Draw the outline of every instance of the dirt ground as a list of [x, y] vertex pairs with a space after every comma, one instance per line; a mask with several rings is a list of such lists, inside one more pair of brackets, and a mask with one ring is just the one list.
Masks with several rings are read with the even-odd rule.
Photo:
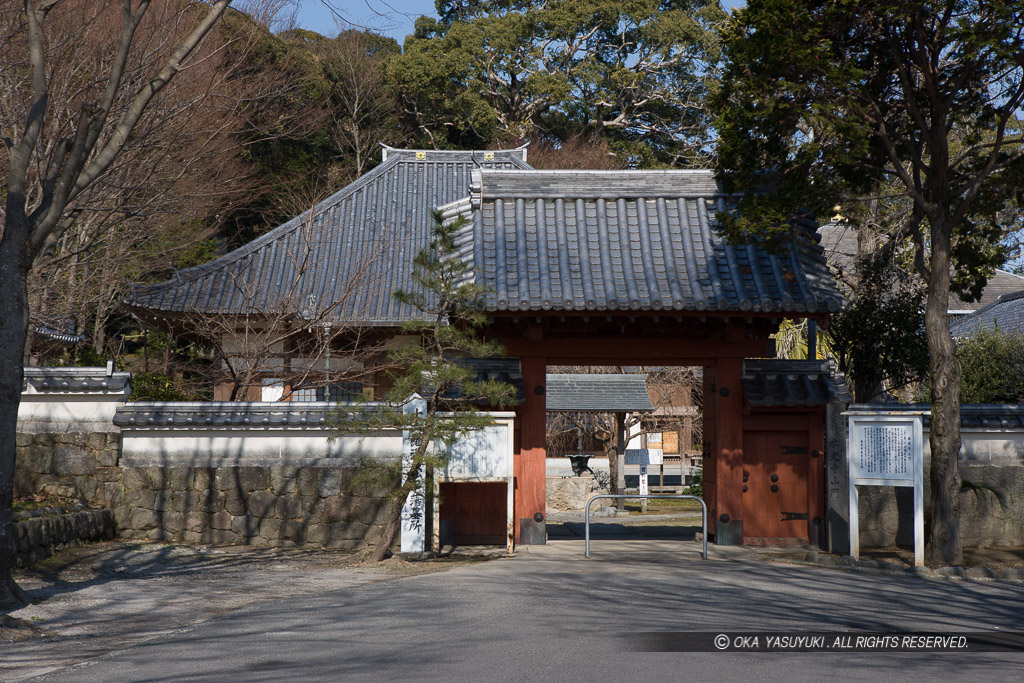
[[15, 622], [0, 618], [0, 681], [15, 681], [46, 674], [127, 646], [198, 624], [218, 615], [254, 604], [367, 583], [445, 570], [462, 563], [477, 562], [499, 554], [470, 549], [432, 560], [412, 562], [395, 557], [371, 566], [358, 564], [359, 556], [351, 551], [238, 547], [192, 547], [176, 545], [111, 541], [68, 549], [34, 567], [16, 572], [16, 579], [33, 603], [8, 615], [30, 625], [31, 629], [11, 628]]

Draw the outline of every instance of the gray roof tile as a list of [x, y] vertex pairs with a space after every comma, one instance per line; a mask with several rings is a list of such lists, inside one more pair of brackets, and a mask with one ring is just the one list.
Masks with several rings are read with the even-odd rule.
[[715, 214], [728, 208], [727, 198], [719, 192], [711, 171], [513, 171], [483, 169], [476, 171], [470, 200], [446, 209], [473, 216], [473, 227], [462, 236], [463, 244], [472, 245], [477, 281], [487, 287], [486, 308], [493, 311], [606, 310], [761, 312], [830, 312], [839, 310], [845, 301], [833, 282], [813, 231], [786, 253], [770, 254], [756, 245], [730, 246], [715, 230]]
[[846, 386], [844, 375], [836, 373], [831, 361], [767, 359], [744, 360], [742, 383], [745, 399], [749, 405], [760, 407], [822, 406], [834, 401], [848, 403], [853, 400]]
[[119, 393], [123, 393], [130, 386], [131, 372], [111, 371], [103, 367], [24, 367], [24, 389], [31, 388], [34, 393]]
[[983, 330], [989, 330], [997, 328], [1005, 332], [1013, 334], [1024, 334], [1024, 290], [1000, 296], [996, 301], [982, 308], [951, 323], [950, 329], [953, 336], [959, 338], [966, 337]]
[[523, 149], [488, 152], [385, 149], [385, 160], [380, 165], [308, 211], [246, 245], [206, 264], [180, 271], [168, 282], [136, 287], [128, 307], [153, 313], [219, 313], [236, 314], [283, 310], [295, 313], [307, 308], [315, 318], [384, 326], [399, 325], [414, 316], [415, 310], [398, 302], [391, 294], [398, 289], [411, 289], [412, 257], [428, 243], [431, 225], [430, 210], [467, 195], [472, 169], [482, 167], [529, 169]]
[[546, 379], [546, 410], [554, 412], [574, 411], [587, 412], [649, 412], [654, 410], [647, 388], [647, 374], [547, 374]]

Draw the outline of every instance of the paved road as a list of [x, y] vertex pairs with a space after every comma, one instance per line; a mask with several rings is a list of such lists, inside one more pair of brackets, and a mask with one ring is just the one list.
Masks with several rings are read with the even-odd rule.
[[636, 652], [625, 635], [651, 631], [891, 631], [1024, 631], [1024, 587], [1017, 584], [894, 577], [760, 562], [744, 549], [711, 547], [711, 560], [700, 561], [696, 544], [670, 540], [631, 541], [602, 539], [592, 544], [593, 559], [583, 560], [581, 540], [564, 540], [526, 549], [518, 556], [435, 574], [329, 592], [247, 608], [50, 675], [47, 680], [75, 681], [260, 680], [381, 680], [514, 681], [807, 680], [1021, 680], [1024, 653], [905, 654], [808, 654]]

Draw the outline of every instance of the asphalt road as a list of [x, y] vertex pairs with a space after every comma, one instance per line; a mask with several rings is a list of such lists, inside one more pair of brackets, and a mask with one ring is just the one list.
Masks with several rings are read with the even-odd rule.
[[582, 540], [565, 540], [525, 549], [517, 556], [439, 573], [333, 591], [246, 608], [49, 675], [46, 680], [74, 681], [265, 680], [625, 681], [700, 680], [807, 681], [836, 680], [1020, 680], [1024, 671], [1024, 653], [796, 653], [640, 652], [628, 636], [648, 632], [912, 631], [959, 633], [1024, 631], [1024, 588], [1019, 584], [888, 576], [756, 561], [749, 550], [712, 547], [709, 561], [700, 561], [696, 543], [662, 539], [646, 541], [602, 539], [593, 542], [591, 560], [584, 560]]

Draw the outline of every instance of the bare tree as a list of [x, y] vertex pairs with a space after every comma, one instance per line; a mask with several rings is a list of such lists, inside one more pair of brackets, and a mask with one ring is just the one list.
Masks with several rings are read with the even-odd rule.
[[228, 271], [234, 289], [239, 295], [239, 312], [226, 313], [190, 310], [177, 323], [178, 330], [204, 341], [212, 350], [214, 370], [211, 376], [215, 384], [214, 397], [223, 400], [255, 400], [265, 380], [272, 380], [280, 389], [279, 400], [287, 400], [300, 388], [322, 388], [341, 381], [365, 383], [383, 368], [384, 340], [373, 333], [372, 329], [350, 322], [359, 319], [360, 313], [354, 306], [360, 292], [371, 290], [383, 269], [379, 263], [391, 238], [387, 229], [379, 232], [370, 250], [359, 256], [350, 278], [326, 298], [311, 293], [313, 281], [331, 265], [326, 260], [328, 236], [319, 224], [315, 207], [301, 215], [296, 232], [285, 246], [288, 280], [272, 292], [265, 291], [261, 280], [248, 268]]
[[[16, 9], [8, 4], [0, 15], [0, 63], [8, 83], [1, 124], [6, 167], [3, 234], [0, 238], [0, 358], [0, 605], [24, 600], [11, 575], [11, 534], [16, 421], [23, 381], [23, 356], [29, 321], [28, 276], [34, 260], [72, 227], [91, 188], [115, 176], [120, 160], [130, 157], [133, 140], [148, 128], [147, 113], [166, 105], [165, 95], [172, 82], [204, 58], [203, 42], [231, 4], [231, 0], [175, 2], [171, 0], [122, 0], [118, 3], [98, 3], [85, 0], [23, 0]], [[88, 73], [59, 61], [60, 50], [77, 38], [102, 44]], [[117, 17], [113, 35], [98, 30], [107, 17]], [[165, 118], [172, 121], [189, 108], [184, 104]], [[70, 79], [78, 88], [64, 86]]]

